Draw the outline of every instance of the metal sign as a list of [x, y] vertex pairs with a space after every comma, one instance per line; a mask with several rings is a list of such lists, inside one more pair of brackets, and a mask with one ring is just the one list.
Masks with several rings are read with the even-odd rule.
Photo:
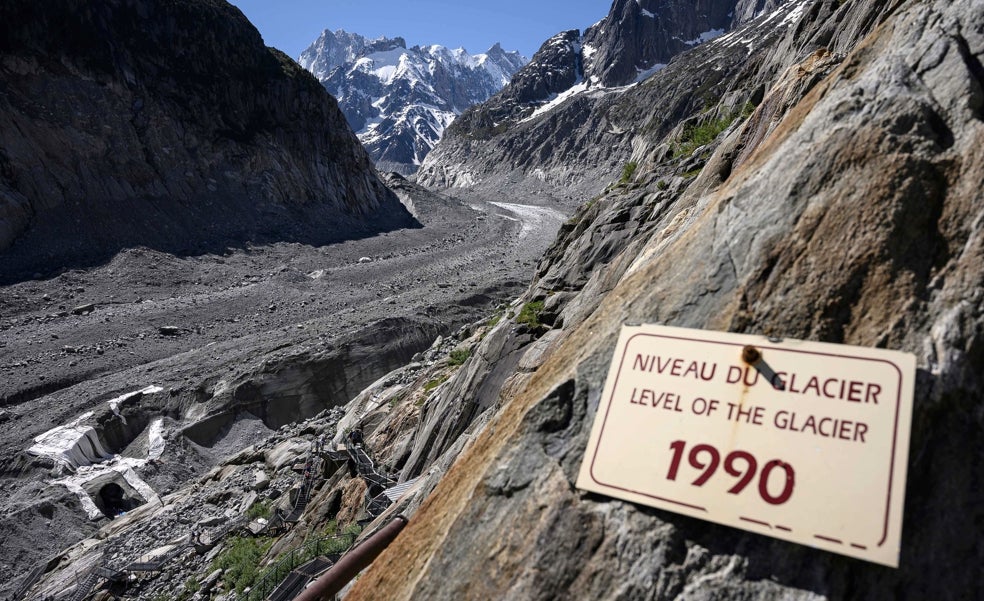
[[898, 568], [916, 357], [895, 351], [791, 340], [777, 342], [755, 336], [647, 325], [623, 327], [577, 481], [579, 488]]

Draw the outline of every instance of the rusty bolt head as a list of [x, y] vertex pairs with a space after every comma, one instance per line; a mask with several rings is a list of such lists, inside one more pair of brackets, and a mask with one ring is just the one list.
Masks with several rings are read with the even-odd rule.
[[749, 345], [743, 348], [742, 353], [742, 360], [747, 363], [751, 365], [757, 362], [761, 359], [761, 352], [753, 346]]

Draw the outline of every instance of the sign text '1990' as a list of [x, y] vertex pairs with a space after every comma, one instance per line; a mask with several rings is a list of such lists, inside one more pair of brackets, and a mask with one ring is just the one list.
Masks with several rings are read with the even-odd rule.
[[[772, 505], [781, 505], [791, 498], [795, 485], [795, 473], [791, 464], [775, 459], [766, 463], [759, 475], [758, 487], [759, 493], [763, 500]], [[727, 492], [735, 495], [741, 493], [755, 477], [758, 470], [758, 462], [752, 454], [745, 451], [734, 450], [724, 458], [724, 468], [727, 473], [738, 480]], [[699, 444], [692, 447], [688, 455], [688, 462], [692, 468], [703, 471], [692, 484], [700, 488], [714, 475], [721, 463], [721, 454], [714, 446], [707, 444]], [[667, 475], [668, 480], [675, 482], [687, 442], [682, 440], [676, 440], [669, 445], [673, 455]], [[769, 482], [772, 472], [777, 468], [786, 472], [783, 487], [779, 495], [773, 495], [769, 489]]]

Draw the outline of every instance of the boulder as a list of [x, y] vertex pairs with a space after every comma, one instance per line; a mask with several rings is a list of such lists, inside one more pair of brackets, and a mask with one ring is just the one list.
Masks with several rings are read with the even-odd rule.
[[264, 459], [267, 468], [274, 472], [278, 471], [284, 467], [293, 464], [301, 457], [305, 455], [309, 452], [311, 445], [309, 441], [303, 439], [294, 438], [283, 441], [265, 452]]
[[270, 484], [270, 479], [266, 472], [262, 470], [256, 470], [254, 473], [254, 481], [252, 487], [253, 490], [259, 492], [266, 490]]

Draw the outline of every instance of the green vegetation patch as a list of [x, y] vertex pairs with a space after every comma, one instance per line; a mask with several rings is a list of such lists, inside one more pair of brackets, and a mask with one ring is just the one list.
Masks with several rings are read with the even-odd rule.
[[362, 529], [357, 523], [352, 523], [342, 529], [337, 527], [337, 522], [333, 519], [326, 524], [322, 531], [322, 536], [308, 540], [300, 547], [284, 551], [256, 578], [254, 587], [247, 598], [248, 601], [259, 601], [266, 598], [269, 594], [292, 570], [317, 557], [324, 556], [342, 555], [353, 546]]
[[247, 510], [247, 516], [251, 519], [263, 518], [268, 519], [272, 514], [273, 505], [271, 501], [265, 499], [254, 504]]
[[638, 169], [638, 165], [635, 161], [631, 161], [624, 165], [619, 183], [624, 184], [628, 183], [632, 178]]
[[752, 102], [748, 101], [743, 106], [739, 118], [743, 120], [746, 119], [752, 115], [756, 107]]
[[446, 374], [437, 378], [435, 378], [429, 381], [424, 385], [423, 389], [425, 393], [429, 393], [448, 380], [450, 376]]
[[536, 328], [542, 325], [539, 318], [544, 308], [544, 301], [533, 301], [525, 304], [522, 308], [516, 320], [520, 324], [526, 324], [531, 328]]
[[231, 539], [226, 547], [213, 561], [212, 569], [224, 569], [223, 579], [227, 591], [233, 589], [240, 593], [255, 582], [259, 575], [258, 565], [273, 543], [273, 538], [255, 538], [238, 536]]
[[713, 120], [694, 126], [687, 127], [680, 139], [674, 143], [674, 157], [690, 156], [697, 148], [708, 144], [729, 127], [735, 119], [734, 115]]
[[449, 359], [449, 364], [452, 366], [460, 366], [470, 357], [472, 353], [470, 349], [455, 349], [450, 352]]

